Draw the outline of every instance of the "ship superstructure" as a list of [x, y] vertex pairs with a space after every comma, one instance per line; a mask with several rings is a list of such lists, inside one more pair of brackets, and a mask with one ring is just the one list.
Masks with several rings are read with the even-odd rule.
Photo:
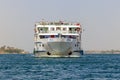
[[34, 53], [35, 57], [80, 57], [81, 54], [83, 54], [83, 50], [81, 48], [81, 37], [82, 29], [80, 23], [66, 23], [61, 21], [57, 22], [48, 22], [42, 21], [35, 24], [34, 44]]

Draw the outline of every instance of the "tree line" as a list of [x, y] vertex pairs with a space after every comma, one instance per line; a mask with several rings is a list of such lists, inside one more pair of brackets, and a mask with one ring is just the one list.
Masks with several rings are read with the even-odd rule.
[[19, 49], [17, 48], [4, 45], [5, 46], [0, 47], [0, 53], [28, 53], [22, 49]]

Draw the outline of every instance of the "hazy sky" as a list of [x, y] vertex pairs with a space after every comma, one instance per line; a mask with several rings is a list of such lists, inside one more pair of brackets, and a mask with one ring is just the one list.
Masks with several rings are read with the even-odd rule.
[[60, 20], [74, 22], [80, 22], [84, 30], [83, 32], [82, 39], [82, 45], [84, 50], [96, 50], [94, 49], [100, 50], [119, 49], [120, 49], [120, 0], [0, 0], [0, 46], [5, 45], [7, 45], [24, 49], [28, 51], [32, 51], [34, 46], [33, 43], [34, 43], [33, 40], [34, 30], [33, 30], [35, 22], [38, 22], [44, 19], [47, 21], [58, 21]]

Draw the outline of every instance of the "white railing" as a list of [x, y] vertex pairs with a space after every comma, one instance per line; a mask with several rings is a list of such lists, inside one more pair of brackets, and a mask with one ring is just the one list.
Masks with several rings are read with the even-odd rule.
[[39, 32], [35, 32], [38, 34], [47, 34], [52, 33], [56, 33], [69, 34], [78, 34], [80, 32], [74, 31], [43, 31]]
[[70, 42], [74, 39], [68, 38], [48, 38], [48, 42], [57, 42], [55, 41], [59, 42], [63, 41], [66, 42]]

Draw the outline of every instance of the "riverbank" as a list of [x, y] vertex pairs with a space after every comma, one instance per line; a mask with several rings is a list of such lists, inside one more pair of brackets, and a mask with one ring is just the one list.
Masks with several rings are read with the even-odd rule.
[[0, 54], [12, 54], [10, 53], [14, 54], [12, 53], [16, 54], [14, 53], [21, 54], [28, 54], [29, 52], [22, 49], [21, 49], [14, 47], [3, 45], [5, 46], [0, 47]]
[[85, 53], [88, 54], [94, 54], [92, 53], [97, 54], [120, 54], [120, 50], [115, 50], [111, 49], [113, 50], [86, 50]]

